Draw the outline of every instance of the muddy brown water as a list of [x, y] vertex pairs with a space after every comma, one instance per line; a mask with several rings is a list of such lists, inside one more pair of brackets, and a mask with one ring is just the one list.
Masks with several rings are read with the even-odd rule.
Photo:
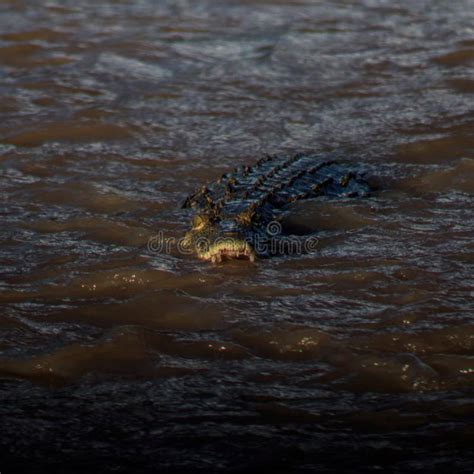
[[[474, 353], [473, 288], [474, 212], [474, 4], [470, 1], [231, 1], [7, 1], [0, 3], [0, 170], [1, 174], [0, 315], [0, 472], [82, 472], [96, 468], [104, 472], [234, 472], [254, 468], [277, 472], [447, 472], [471, 472], [474, 468]], [[191, 216], [179, 207], [188, 192], [237, 165], [251, 163], [266, 153], [290, 153], [306, 151], [343, 157], [378, 179], [382, 189], [366, 199], [307, 202], [294, 208], [287, 219], [319, 237], [317, 253], [212, 266], [175, 251], [151, 253], [147, 241], [160, 231], [169, 238], [180, 238]]]

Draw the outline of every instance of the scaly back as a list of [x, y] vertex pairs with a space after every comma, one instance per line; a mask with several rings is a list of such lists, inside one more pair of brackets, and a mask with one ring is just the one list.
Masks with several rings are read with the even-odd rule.
[[188, 197], [182, 207], [192, 207], [215, 218], [232, 218], [239, 222], [250, 225], [255, 220], [266, 222], [272, 219], [288, 205], [299, 200], [325, 195], [338, 197], [364, 195], [370, 191], [369, 185], [342, 164], [332, 161], [325, 161], [313, 155], [297, 154], [290, 158], [276, 155], [263, 158], [254, 165], [237, 168], [231, 173], [226, 173], [216, 180]]

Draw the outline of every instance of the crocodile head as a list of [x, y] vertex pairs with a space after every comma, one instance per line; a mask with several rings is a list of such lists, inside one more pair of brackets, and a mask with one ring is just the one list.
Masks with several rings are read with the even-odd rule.
[[191, 229], [185, 234], [184, 243], [185, 247], [193, 250], [197, 255], [201, 259], [217, 263], [227, 259], [246, 259], [253, 262], [256, 256], [256, 252], [251, 240], [255, 232], [247, 225], [237, 222], [233, 219], [227, 219], [218, 217], [203, 213], [195, 216], [192, 221]]

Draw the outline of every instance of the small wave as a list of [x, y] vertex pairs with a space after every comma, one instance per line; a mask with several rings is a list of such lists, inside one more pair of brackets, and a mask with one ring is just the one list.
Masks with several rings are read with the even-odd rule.
[[156, 64], [146, 63], [142, 61], [117, 55], [112, 53], [103, 53], [99, 55], [96, 67], [100, 72], [112, 73], [113, 75], [120, 76], [124, 76], [128, 78], [132, 77], [137, 79], [150, 80], [161, 80], [166, 79], [172, 76], [172, 72]]

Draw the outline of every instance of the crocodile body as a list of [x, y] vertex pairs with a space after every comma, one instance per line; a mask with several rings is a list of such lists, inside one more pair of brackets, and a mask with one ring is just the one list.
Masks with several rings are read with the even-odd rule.
[[282, 237], [269, 230], [269, 226], [280, 218], [284, 211], [296, 201], [324, 196], [335, 197], [366, 196], [370, 191], [370, 187], [360, 176], [348, 169], [346, 165], [333, 161], [324, 160], [313, 155], [298, 154], [291, 157], [277, 156], [269, 156], [261, 159], [254, 166], [245, 166], [223, 175], [214, 182], [204, 186], [186, 199], [183, 207], [196, 209], [197, 213], [193, 220], [192, 227], [185, 237], [185, 244], [193, 249], [200, 258], [216, 262], [229, 258], [246, 258], [252, 261], [257, 257], [264, 257], [274, 254], [268, 240]]

